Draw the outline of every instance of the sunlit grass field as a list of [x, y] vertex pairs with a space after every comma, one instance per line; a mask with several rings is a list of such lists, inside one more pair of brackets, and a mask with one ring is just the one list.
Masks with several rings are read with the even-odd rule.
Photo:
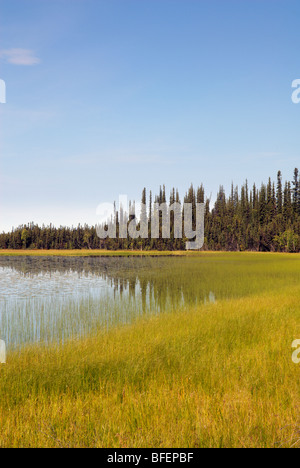
[[[176, 256], [193, 257], [209, 255], [210, 256], [214, 255], [227, 254], [224, 252], [205, 251], [191, 250], [164, 251], [158, 250], [116, 250], [94, 249], [55, 250], [55, 249], [48, 250], [38, 249], [40, 250], [24, 249], [17, 250], [13, 249], [0, 249], [0, 256], [33, 256], [42, 257], [65, 256], [78, 257], [101, 256], [105, 257], [114, 256], [120, 257], [143, 256], [151, 257], [156, 256]], [[265, 256], [272, 255], [274, 256], [283, 254], [254, 252], [244, 252], [242, 253], [233, 253], [236, 255], [256, 255]]]
[[0, 249], [0, 256], [71, 256], [76, 257], [87, 256], [122, 256], [126, 257], [131, 256], [141, 256], [139, 255], [148, 256], [162, 256], [181, 255], [185, 255], [198, 254], [201, 252], [173, 251], [162, 251], [122, 250], [106, 250], [102, 249], [96, 250], [97, 249], [63, 250], [35, 250], [25, 249], [21, 250], [5, 249]]
[[[241, 294], [231, 299], [221, 298], [214, 304], [201, 304], [138, 319], [131, 324], [120, 326], [93, 336], [71, 341], [60, 347], [54, 345], [48, 348], [32, 346], [18, 352], [9, 353], [7, 364], [0, 367], [0, 447], [266, 447], [300, 447], [300, 366], [292, 362], [292, 342], [300, 337], [300, 255], [246, 254], [207, 254], [207, 262], [214, 261], [216, 277], [220, 291], [232, 268], [232, 290], [240, 289]], [[198, 281], [193, 269], [189, 282]], [[227, 281], [228, 298], [231, 292]], [[234, 285], [235, 270], [238, 274]], [[226, 266], [221, 262], [226, 258]]]

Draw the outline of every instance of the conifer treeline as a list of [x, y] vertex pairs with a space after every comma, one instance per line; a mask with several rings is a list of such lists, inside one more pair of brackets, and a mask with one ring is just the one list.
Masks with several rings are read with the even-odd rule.
[[[230, 196], [226, 197], [224, 187], [220, 187], [214, 207], [210, 210], [210, 200], [206, 198], [203, 186], [195, 189], [192, 185], [184, 197], [184, 203], [205, 203], [205, 250], [258, 251], [300, 252], [300, 183], [299, 170], [295, 169], [292, 181], [283, 183], [281, 171], [277, 175], [277, 183], [272, 182], [271, 178], [258, 189], [255, 185], [250, 189], [247, 182], [239, 189], [232, 185]], [[51, 225], [47, 227], [33, 224], [23, 225], [9, 233], [0, 234], [0, 249], [107, 249], [111, 250], [124, 249], [163, 250], [185, 250], [186, 239], [176, 239], [172, 238], [174, 230], [173, 219], [171, 215], [171, 238], [167, 239], [151, 239], [150, 234], [148, 239], [109, 239], [102, 240], [98, 238], [95, 227], [81, 226], [74, 228], [62, 227], [56, 228]], [[157, 196], [153, 197], [150, 191], [148, 203], [148, 215], [150, 220], [154, 202], [162, 203], [167, 202], [180, 202], [179, 192], [173, 188], [169, 200], [164, 186]], [[142, 195], [142, 204], [146, 202], [146, 188]]]

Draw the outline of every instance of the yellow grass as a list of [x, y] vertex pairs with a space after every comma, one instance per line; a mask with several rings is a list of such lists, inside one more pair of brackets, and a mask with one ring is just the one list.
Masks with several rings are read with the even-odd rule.
[[71, 256], [75, 257], [88, 256], [101, 256], [105, 257], [110, 256], [182, 256], [200, 256], [207, 255], [205, 256], [231, 255], [251, 256], [255, 255], [260, 256], [286, 257], [299, 256], [299, 254], [273, 253], [267, 252], [235, 252], [203, 251], [196, 250], [180, 251], [136, 250], [111, 250], [97, 249], [93, 250], [89, 249], [59, 250], [51, 249], [53, 250], [10, 249], [0, 249], [0, 256]]
[[18, 250], [10, 249], [0, 249], [0, 256], [141, 256], [139, 255], [148, 256], [157, 256], [184, 255], [189, 254], [192, 252], [178, 251], [157, 251], [153, 250], [149, 251], [133, 250], [110, 250], [98, 249], [92, 250], [88, 249], [60, 250], [38, 250], [22, 249]]
[[0, 368], [0, 447], [258, 447], [297, 446], [300, 427], [300, 367], [292, 363], [292, 341], [300, 337], [300, 286], [287, 286], [280, 291], [227, 301], [141, 320], [132, 325], [121, 327], [85, 340], [71, 342], [60, 348], [43, 349], [34, 346], [21, 353], [10, 354], [7, 365]]

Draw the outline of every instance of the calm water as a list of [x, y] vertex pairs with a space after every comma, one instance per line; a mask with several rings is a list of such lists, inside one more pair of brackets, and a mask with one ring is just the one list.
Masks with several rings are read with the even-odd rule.
[[[127, 323], [139, 316], [151, 313], [156, 314], [174, 307], [181, 307], [185, 304], [184, 292], [179, 277], [175, 287], [171, 278], [178, 259], [164, 258], [75, 258], [51, 257], [47, 258], [29, 257], [0, 257], [0, 339], [4, 340], [9, 348], [14, 348], [25, 343], [40, 342], [62, 341], [73, 336], [81, 336], [103, 327], [108, 328], [117, 323]], [[214, 301], [214, 294], [209, 290], [206, 296], [201, 290], [194, 301]]]
[[[0, 338], [6, 342], [9, 349], [28, 343], [37, 342], [48, 343], [52, 341], [62, 342], [71, 337], [84, 335], [102, 328], [108, 328], [118, 323], [128, 323], [142, 315], [155, 314], [196, 304], [205, 304], [223, 298], [237, 297], [272, 288], [278, 288], [286, 279], [286, 271], [282, 272], [282, 264], [264, 258], [261, 262], [261, 267], [250, 258], [230, 255], [208, 256], [194, 258], [173, 257], [141, 258], [105, 258], [35, 257], [0, 257]], [[299, 261], [291, 269], [291, 281], [300, 282]], [[270, 281], [265, 281], [266, 274], [270, 276]]]

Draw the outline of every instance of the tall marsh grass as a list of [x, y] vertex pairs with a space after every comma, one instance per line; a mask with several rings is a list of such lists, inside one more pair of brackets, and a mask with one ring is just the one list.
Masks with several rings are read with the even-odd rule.
[[[190, 277], [186, 279], [187, 269], [182, 265], [180, 271], [167, 267], [167, 276], [161, 269], [148, 272], [153, 278], [154, 291], [156, 282], [161, 285], [161, 291], [180, 284], [180, 293], [185, 292], [185, 303], [178, 308], [171, 303], [167, 313], [141, 315], [131, 324], [125, 320], [108, 330], [100, 327], [96, 334], [42, 347], [36, 344], [9, 353], [6, 366], [0, 366], [0, 447], [281, 447], [298, 446], [300, 419], [300, 367], [292, 362], [292, 342], [300, 336], [300, 260], [298, 256], [221, 255], [207, 258], [200, 267], [212, 278], [214, 269], [216, 303], [191, 302], [201, 275], [192, 261], [189, 265]], [[201, 291], [208, 293], [210, 282], [204, 276]], [[83, 311], [82, 321], [88, 320]], [[143, 274], [139, 274], [139, 281], [143, 281]]]

